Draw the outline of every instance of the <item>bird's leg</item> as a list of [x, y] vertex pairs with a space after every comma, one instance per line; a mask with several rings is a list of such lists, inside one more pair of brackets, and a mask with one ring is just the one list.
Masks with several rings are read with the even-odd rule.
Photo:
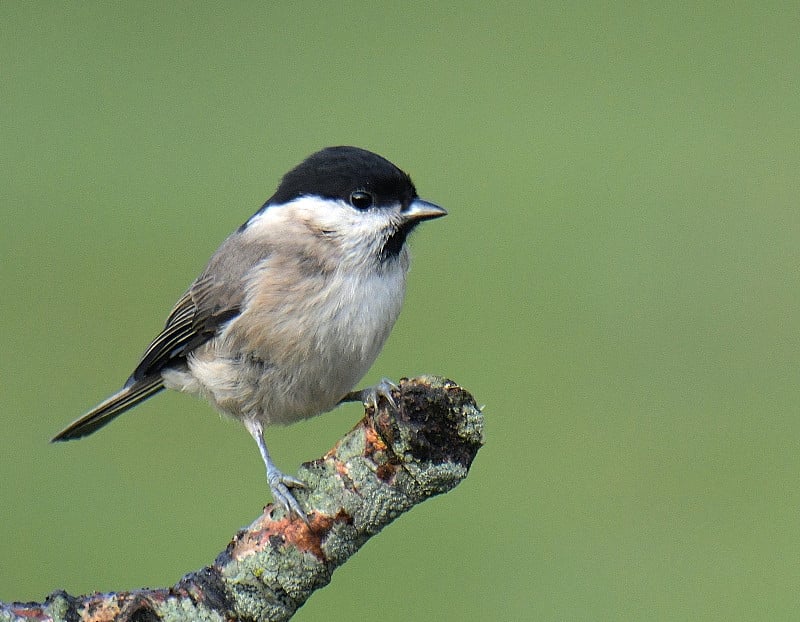
[[291, 492], [289, 488], [304, 488], [305, 484], [297, 478], [282, 473], [272, 461], [264, 439], [262, 424], [258, 420], [246, 418], [244, 424], [257, 444], [266, 467], [267, 480], [272, 494], [276, 503], [280, 504], [288, 514], [296, 516], [308, 524], [308, 518]]
[[398, 390], [398, 386], [388, 379], [384, 377], [379, 383], [373, 386], [358, 390], [351, 391], [342, 398], [339, 403], [358, 401], [362, 402], [365, 407], [371, 407], [377, 411], [378, 401], [381, 397], [385, 398], [392, 408], [397, 410], [397, 406], [392, 394], [392, 390]]

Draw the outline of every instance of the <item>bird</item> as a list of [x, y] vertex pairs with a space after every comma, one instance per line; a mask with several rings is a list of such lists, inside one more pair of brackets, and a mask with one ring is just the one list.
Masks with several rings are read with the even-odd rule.
[[408, 237], [419, 223], [447, 215], [446, 209], [420, 198], [409, 175], [385, 158], [356, 146], [333, 146], [315, 152], [283, 176], [273, 195], [245, 222], [222, 242], [201, 272], [171, 310], [162, 331], [153, 339], [122, 388], [58, 433], [52, 442], [85, 438], [130, 409], [167, 388], [206, 398], [220, 413], [241, 422], [258, 445], [272, 496], [291, 518], [309, 519], [290, 489], [305, 487], [303, 481], [279, 471], [268, 450], [263, 429], [270, 425], [287, 424], [328, 412], [344, 401], [359, 401], [375, 406], [382, 397], [392, 403], [393, 382], [385, 379], [373, 387], [354, 389], [378, 357], [398, 317], [404, 299], [409, 262]]

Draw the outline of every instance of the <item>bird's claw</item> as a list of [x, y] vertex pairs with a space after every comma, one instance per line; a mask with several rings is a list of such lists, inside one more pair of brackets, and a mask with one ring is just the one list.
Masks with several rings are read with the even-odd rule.
[[284, 474], [277, 469], [268, 471], [267, 476], [268, 483], [275, 502], [281, 506], [288, 515], [298, 517], [307, 524], [309, 523], [307, 516], [290, 490], [290, 488], [306, 488], [305, 483], [295, 477]]
[[378, 384], [359, 390], [352, 391], [340, 400], [340, 403], [346, 402], [357, 401], [362, 402], [365, 407], [377, 410], [380, 398], [384, 398], [388, 403], [392, 409], [397, 410], [397, 405], [392, 395], [392, 390], [399, 390], [399, 387], [389, 379], [383, 378]]

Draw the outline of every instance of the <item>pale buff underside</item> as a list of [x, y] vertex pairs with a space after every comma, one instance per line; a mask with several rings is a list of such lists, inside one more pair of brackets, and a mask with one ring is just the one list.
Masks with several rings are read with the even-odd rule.
[[[166, 387], [203, 396], [225, 414], [238, 419], [256, 419], [264, 425], [285, 424], [330, 410], [364, 377], [381, 350], [399, 314], [405, 290], [405, 278], [409, 263], [407, 249], [388, 263], [377, 266], [374, 249], [348, 246], [346, 240], [337, 240], [332, 224], [321, 222], [313, 200], [299, 201], [295, 209], [268, 210], [247, 228], [245, 235], [257, 236], [281, 252], [273, 252], [248, 274], [243, 310], [220, 334], [193, 352], [187, 359], [188, 370], [170, 370], [163, 373]], [[359, 227], [386, 225], [359, 215]]]

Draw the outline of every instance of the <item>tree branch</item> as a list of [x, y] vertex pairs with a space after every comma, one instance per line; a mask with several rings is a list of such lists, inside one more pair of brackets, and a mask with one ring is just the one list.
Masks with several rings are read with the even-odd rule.
[[293, 492], [307, 512], [310, 524], [287, 518], [281, 509], [269, 504], [251, 526], [238, 532], [213, 564], [185, 576], [174, 587], [74, 597], [60, 590], [49, 595], [43, 603], [0, 604], [0, 622], [41, 620], [144, 621], [157, 620], [246, 620], [274, 622], [288, 620], [315, 590], [328, 585], [333, 571], [351, 556], [371, 537], [401, 514], [430, 497], [446, 492], [462, 481], [483, 441], [483, 418], [471, 395], [453, 382], [436, 377], [428, 376], [402, 381], [394, 396], [399, 409], [395, 413], [383, 400], [377, 411], [368, 408], [364, 418], [322, 458], [302, 465], [297, 476], [308, 485]]

